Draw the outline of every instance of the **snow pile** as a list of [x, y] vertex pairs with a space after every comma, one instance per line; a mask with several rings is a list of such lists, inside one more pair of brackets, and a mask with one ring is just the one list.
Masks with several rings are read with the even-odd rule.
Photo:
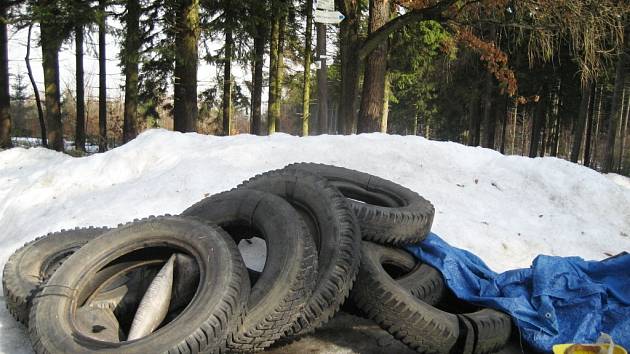
[[[80, 226], [112, 226], [137, 218], [168, 213], [176, 214], [205, 196], [230, 189], [251, 176], [298, 161], [327, 163], [368, 172], [407, 186], [432, 201], [436, 208], [433, 231], [454, 246], [467, 249], [481, 257], [495, 271], [528, 266], [536, 255], [580, 256], [589, 259], [601, 259], [625, 250], [630, 252], [630, 180], [620, 176], [604, 176], [592, 170], [555, 158], [532, 159], [515, 156], [504, 156], [493, 150], [467, 147], [456, 143], [433, 142], [419, 137], [376, 134], [353, 136], [325, 136], [302, 138], [281, 134], [265, 137], [248, 136], [218, 137], [150, 130], [130, 143], [104, 154], [76, 158], [41, 148], [27, 149], [17, 148], [0, 152], [0, 264], [2, 268], [10, 254], [25, 242], [52, 231]], [[12, 320], [4, 308], [4, 301], [0, 301], [0, 353], [31, 353], [23, 328]]]

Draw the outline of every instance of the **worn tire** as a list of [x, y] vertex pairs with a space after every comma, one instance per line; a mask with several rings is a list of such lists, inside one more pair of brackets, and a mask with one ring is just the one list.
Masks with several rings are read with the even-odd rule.
[[474, 345], [473, 354], [484, 354], [497, 352], [505, 346], [510, 339], [512, 327], [511, 317], [504, 313], [487, 307], [476, 312], [459, 315], [470, 321], [474, 330]]
[[228, 343], [229, 348], [235, 351], [260, 351], [272, 344], [288, 331], [301, 313], [314, 288], [317, 277], [317, 253], [312, 236], [298, 212], [286, 201], [276, 195], [249, 189], [242, 189], [223, 193], [206, 198], [184, 211], [183, 215], [194, 216], [217, 224], [222, 227], [238, 241], [242, 229], [255, 229], [267, 243], [267, 256], [264, 268], [258, 279], [253, 285], [249, 300], [247, 313], [239, 331], [233, 334]]
[[382, 263], [386, 257], [382, 247], [373, 243], [364, 241], [362, 245], [362, 255], [361, 266], [355, 286], [351, 294], [353, 300], [364, 313], [396, 338], [400, 340], [412, 349], [422, 353], [448, 353], [453, 351], [457, 345], [460, 332], [458, 316], [441, 311], [426, 303], [421, 301], [391, 278], [384, 269]]
[[310, 163], [296, 163], [284, 167], [288, 169], [298, 169], [317, 174], [326, 178], [346, 196], [359, 221], [363, 239], [383, 244], [394, 245], [412, 244], [422, 241], [429, 233], [432, 225], [434, 214], [434, 208], [431, 203], [412, 190], [390, 181], [365, 173], [353, 170], [329, 165]]
[[[190, 218], [168, 216], [147, 219], [128, 224], [97, 237], [72, 255], [55, 273], [34, 300], [30, 315], [30, 339], [36, 353], [182, 353], [222, 353], [225, 349], [225, 343], [229, 332], [234, 329], [240, 318], [249, 293], [248, 277], [237, 247], [231, 238], [221, 229]], [[199, 284], [194, 297], [189, 304], [175, 319], [144, 338], [127, 342], [113, 343], [94, 340], [75, 329], [73, 312], [89, 294], [86, 287], [99, 270], [137, 252], [155, 252], [160, 250], [185, 252], [196, 260], [200, 273]]]
[[40, 287], [69, 256], [89, 241], [109, 230], [108, 228], [77, 228], [73, 230], [65, 230], [45, 235], [27, 243], [19, 249], [9, 258], [4, 267], [2, 281], [4, 297], [8, 311], [14, 318], [25, 325], [28, 325], [29, 312], [33, 298], [38, 292]]
[[356, 277], [360, 261], [360, 230], [355, 216], [342, 194], [324, 178], [307, 172], [295, 170], [276, 170], [259, 175], [243, 183], [239, 188], [248, 188], [272, 193], [284, 198], [298, 210], [306, 222], [314, 237], [318, 252], [319, 270], [316, 287], [303, 312], [287, 335], [294, 336], [310, 332], [327, 322], [339, 309], [347, 297]]

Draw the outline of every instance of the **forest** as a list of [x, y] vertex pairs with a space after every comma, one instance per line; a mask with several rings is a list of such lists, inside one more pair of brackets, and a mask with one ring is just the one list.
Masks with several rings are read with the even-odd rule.
[[[17, 137], [38, 137], [40, 145], [81, 156], [89, 145], [98, 147], [98, 152], [126, 143], [148, 128], [161, 127], [178, 131], [218, 135], [286, 133], [296, 135], [381, 133], [413, 135], [494, 149], [504, 154], [559, 157], [602, 171], [630, 175], [630, 74], [630, 3], [624, 0], [335, 0], [333, 7], [345, 17], [338, 25], [316, 22], [319, 5], [327, 1], [301, 0], [0, 0], [0, 149], [13, 146]], [[94, 100], [87, 99], [84, 54], [93, 49], [99, 60], [98, 97]], [[75, 58], [75, 87], [61, 87], [59, 54], [71, 47]], [[125, 79], [119, 95], [109, 94], [106, 61], [116, 60]], [[27, 58], [15, 57], [8, 49], [12, 33], [28, 30]], [[37, 86], [29, 57], [41, 49], [43, 87]], [[201, 91], [198, 80], [201, 63], [212, 66], [212, 83]], [[114, 36], [121, 52], [113, 58], [108, 51], [107, 35]], [[26, 72], [9, 72], [9, 59], [24, 61]], [[245, 73], [247, 80], [236, 80], [237, 73]]]

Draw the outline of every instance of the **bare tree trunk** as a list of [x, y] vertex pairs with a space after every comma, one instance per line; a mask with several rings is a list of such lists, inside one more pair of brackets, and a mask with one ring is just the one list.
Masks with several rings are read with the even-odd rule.
[[141, 10], [139, 0], [127, 0], [126, 26], [127, 30], [125, 41], [125, 49], [123, 58], [125, 77], [125, 94], [124, 111], [123, 134], [123, 142], [125, 143], [130, 141], [136, 137], [138, 133], [137, 114], [138, 105], [139, 77], [139, 67], [140, 57], [139, 53], [141, 44], [139, 19]]
[[594, 83], [591, 90], [591, 96], [589, 100], [589, 106], [587, 116], [587, 126], [585, 146], [584, 153], [584, 166], [590, 167], [591, 161], [591, 147], [593, 134], [594, 116], [594, 109], [596, 100], [597, 92], [597, 85]]
[[483, 106], [483, 122], [485, 126], [484, 137], [482, 144], [482, 146], [487, 148], [494, 149], [494, 139], [496, 123], [495, 121], [495, 117], [492, 113], [494, 87], [492, 74], [486, 73], [485, 75], [486, 77], [484, 81], [484, 89], [482, 102]]
[[583, 85], [582, 90], [581, 97], [581, 101], [579, 109], [578, 119], [575, 123], [574, 127], [573, 142], [573, 146], [571, 152], [570, 160], [575, 163], [577, 163], [579, 159], [584, 133], [586, 122], [586, 117], [588, 112], [588, 108], [589, 100], [591, 95], [592, 87], [592, 83], [589, 81]]
[[261, 105], [262, 105], [263, 74], [266, 36], [264, 30], [259, 27], [256, 35], [254, 38], [254, 65], [252, 83], [253, 81], [252, 98], [252, 114], [250, 132], [252, 134], [261, 135], [262, 117]]
[[108, 150], [107, 131], [107, 87], [106, 64], [106, 0], [99, 0], [99, 9], [102, 17], [99, 22], [99, 72], [99, 152], [104, 152]]
[[176, 34], [175, 38], [177, 55], [175, 60], [174, 101], [174, 130], [182, 132], [195, 132], [198, 118], [197, 91], [198, 49], [198, 42], [200, 33], [199, 20], [199, 0], [181, 0], [178, 5], [176, 17]]
[[627, 98], [625, 113], [622, 119], [621, 126], [620, 143], [620, 147], [618, 163], [618, 169], [619, 173], [622, 173], [624, 169], [624, 160], [625, 148], [627, 129], [628, 125], [628, 121], [630, 118], [630, 95], [628, 95], [628, 100]]
[[279, 52], [281, 17], [280, 11], [282, 7], [284, 7], [282, 0], [272, 0], [271, 12], [272, 14], [270, 38], [270, 58], [269, 81], [268, 117], [267, 121], [268, 129], [268, 134], [275, 133], [277, 128], [276, 126], [280, 116], [275, 115], [278, 111], [277, 106], [279, 106], [278, 87], [277, 89], [278, 82], [277, 78], [279, 73], [279, 69], [278, 64], [279, 60], [278, 56]]
[[63, 133], [61, 117], [59, 66], [58, 53], [60, 48], [61, 42], [58, 38], [58, 27], [48, 19], [41, 22], [40, 26], [41, 30], [41, 39], [44, 76], [46, 115], [48, 134], [47, 139], [53, 149], [59, 151], [64, 151]]
[[615, 145], [616, 135], [621, 115], [621, 107], [622, 103], [621, 98], [623, 96], [625, 79], [627, 72], [626, 64], [628, 61], [628, 55], [625, 51], [627, 48], [629, 43], [628, 38], [630, 35], [630, 26], [626, 26], [624, 40], [623, 48], [620, 48], [618, 56], [615, 79], [615, 85], [611, 105], [609, 123], [607, 129], [607, 142], [603, 166], [603, 172], [612, 172], [614, 168]]
[[533, 158], [537, 156], [539, 151], [540, 145], [541, 134], [545, 119], [546, 106], [546, 102], [548, 98], [547, 85], [545, 84], [541, 90], [540, 99], [536, 106], [532, 123], [531, 142], [529, 152], [529, 157]]
[[[498, 111], [503, 115], [496, 118], [502, 122], [501, 141], [500, 150], [501, 154], [505, 154], [506, 143], [507, 127], [509, 123], [509, 118], [510, 114], [509, 113], [510, 111], [508, 106], [510, 101], [507, 97], [503, 97], [504, 102], [503, 103], [504, 109]], [[517, 105], [516, 100], [512, 100], [512, 104], [513, 106]]]
[[305, 36], [304, 59], [303, 97], [302, 106], [302, 127], [301, 132], [302, 136], [309, 136], [310, 106], [310, 102], [311, 70], [312, 48], [313, 26], [313, 0], [306, 0], [306, 31]]
[[470, 131], [469, 144], [471, 146], [479, 146], [480, 140], [481, 123], [480, 110], [480, 100], [477, 95], [471, 105], [470, 112], [470, 122], [469, 133]]
[[327, 52], [326, 41], [326, 25], [321, 23], [317, 25], [317, 48], [318, 58], [320, 61], [320, 68], [317, 73], [318, 85], [318, 130], [319, 134], [329, 134], [328, 117], [328, 73], [326, 59]]
[[[226, 20], [225, 35], [225, 42], [224, 53], [225, 57], [224, 62], [223, 87], [222, 112], [223, 122], [223, 135], [226, 136], [232, 135], [232, 99], [233, 83], [231, 71], [233, 51], [234, 42], [233, 39], [233, 34], [231, 26], [231, 20]], [[229, 11], [226, 7], [226, 13]]]
[[359, 32], [360, 30], [360, 19], [359, 0], [337, 0], [341, 12], [347, 17], [340, 25], [339, 36], [339, 40], [341, 63], [341, 81], [340, 104], [338, 108], [338, 132], [342, 134], [353, 134], [357, 120], [357, 99], [359, 87], [359, 76], [360, 64], [357, 56], [357, 52], [360, 46]]
[[[380, 131], [381, 121], [383, 115], [385, 88], [385, 80], [387, 69], [388, 42], [383, 40], [368, 56], [366, 61], [362, 96], [358, 124], [358, 132], [363, 133], [376, 132]], [[369, 33], [373, 33], [383, 26], [390, 18], [390, 13], [391, 5], [389, 0], [370, 0], [369, 13]]]
[[83, 47], [84, 37], [84, 31], [83, 26], [80, 25], [75, 27], [75, 60], [76, 82], [76, 114], [75, 137], [75, 149], [79, 151], [85, 151], [86, 136], [85, 133], [85, 96], [84, 91], [85, 87], [84, 82], [84, 70], [83, 61], [84, 51]]
[[0, 4], [0, 148], [8, 148], [12, 146], [11, 135], [11, 129], [10, 102], [9, 81], [8, 58], [8, 46], [7, 25], [6, 21], [7, 11], [6, 5], [3, 0]]
[[28, 29], [27, 44], [25, 60], [28, 74], [34, 93], [40, 127], [40, 131], [42, 142], [42, 146], [47, 147], [47, 132], [44, 114], [41, 100], [38, 88], [35, 80], [30, 62], [31, 38], [33, 24], [31, 24]]
[[390, 80], [389, 75], [386, 71], [385, 80], [384, 100], [383, 109], [383, 116], [381, 120], [380, 132], [383, 133], [387, 133], [388, 126], [389, 108], [389, 98], [391, 91]]

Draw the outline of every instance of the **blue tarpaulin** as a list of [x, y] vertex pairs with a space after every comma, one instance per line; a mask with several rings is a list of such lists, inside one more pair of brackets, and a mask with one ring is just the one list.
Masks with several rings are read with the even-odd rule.
[[625, 348], [630, 349], [630, 254], [626, 253], [601, 261], [586, 261], [578, 257], [558, 257], [541, 255], [535, 258], [530, 268], [512, 270], [498, 274], [489, 269], [481, 259], [469, 252], [451, 246], [434, 234], [430, 234], [421, 244], [407, 248], [419, 258], [441, 271], [447, 284], [459, 299], [503, 311], [510, 314], [520, 331], [523, 340], [534, 349], [543, 352], [550, 352], [553, 345], [561, 343], [584, 343], [595, 342], [601, 331], [610, 334], [614, 341]]

